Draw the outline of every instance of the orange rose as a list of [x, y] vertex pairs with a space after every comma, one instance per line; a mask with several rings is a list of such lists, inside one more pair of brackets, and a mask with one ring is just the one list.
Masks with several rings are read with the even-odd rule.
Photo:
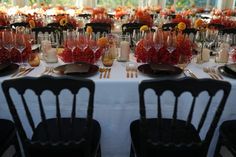
[[197, 19], [195, 22], [194, 26], [197, 28], [202, 27], [204, 23], [205, 22], [201, 19]]
[[177, 28], [181, 31], [185, 30], [186, 28], [186, 24], [184, 22], [180, 22], [177, 26]]
[[106, 47], [107, 46], [109, 42], [107, 38], [108, 37], [102, 37], [98, 39], [97, 43], [99, 47]]

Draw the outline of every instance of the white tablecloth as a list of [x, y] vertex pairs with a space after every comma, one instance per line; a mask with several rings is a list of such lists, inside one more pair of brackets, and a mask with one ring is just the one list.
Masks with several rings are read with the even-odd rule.
[[[150, 77], [145, 76], [140, 73], [138, 74], [138, 78], [126, 78], [126, 72], [125, 67], [126, 63], [122, 62], [114, 62], [111, 72], [111, 79], [99, 79], [99, 73], [89, 78], [95, 81], [96, 87], [95, 91], [94, 108], [94, 119], [98, 120], [101, 125], [102, 132], [101, 139], [102, 157], [128, 157], [130, 149], [130, 133], [129, 128], [130, 122], [134, 120], [139, 118], [139, 105], [138, 88], [139, 82], [145, 79], [150, 79]], [[229, 81], [232, 85], [232, 89], [223, 114], [221, 121], [222, 122], [223, 120], [236, 118], [236, 111], [235, 100], [234, 96], [236, 95], [236, 81], [232, 79], [224, 77], [225, 81]], [[203, 72], [202, 67], [205, 66], [214, 65], [214, 62], [199, 65], [194, 63], [191, 64], [187, 67], [190, 69], [200, 78], [210, 77], [209, 75]], [[2, 90], [0, 90], [0, 118], [12, 119], [11, 118]], [[44, 69], [45, 63], [43, 63], [27, 75], [29, 76], [38, 76]], [[218, 129], [217, 129], [209, 152], [209, 156], [211, 157], [215, 147], [216, 139], [218, 133]], [[149, 104], [155, 104], [155, 100], [151, 92], [147, 94]], [[6, 79], [10, 79], [10, 76], [0, 77], [1, 82]], [[62, 63], [60, 62], [50, 66], [56, 66]], [[149, 112], [153, 112], [154, 108], [150, 108]], [[67, 112], [66, 104], [63, 109]], [[51, 106], [47, 106], [48, 110], [52, 109]], [[32, 132], [26, 132], [30, 136]], [[184, 75], [176, 77], [184, 77]], [[24, 111], [22, 108], [20, 110]], [[53, 116], [54, 112], [53, 114], [49, 116]]]

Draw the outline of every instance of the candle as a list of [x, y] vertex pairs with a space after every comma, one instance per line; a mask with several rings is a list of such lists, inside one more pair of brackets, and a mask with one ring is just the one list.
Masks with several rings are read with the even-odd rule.
[[130, 49], [130, 43], [127, 41], [121, 41], [120, 44], [120, 51], [119, 60], [126, 61], [130, 60], [129, 59]]
[[45, 53], [44, 57], [46, 62], [49, 63], [54, 63], [58, 62], [57, 53], [57, 52], [56, 48], [51, 48]]
[[227, 63], [228, 61], [229, 55], [228, 51], [229, 53], [229, 46], [230, 48], [229, 44], [225, 43], [224, 42], [221, 46], [221, 48], [216, 57], [216, 62], [223, 63]]
[[206, 48], [204, 48], [203, 51], [202, 57], [203, 61], [207, 61], [205, 62], [209, 61], [210, 55], [210, 50]]

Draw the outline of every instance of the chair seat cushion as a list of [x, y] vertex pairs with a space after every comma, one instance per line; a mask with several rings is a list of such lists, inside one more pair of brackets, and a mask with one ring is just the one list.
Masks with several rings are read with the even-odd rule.
[[225, 144], [227, 144], [227, 143], [231, 145], [231, 148], [232, 146], [235, 151], [236, 149], [236, 133], [235, 135], [236, 131], [236, 120], [231, 120], [223, 122], [220, 128], [220, 133], [223, 138]]
[[12, 121], [3, 119], [0, 119], [0, 128], [1, 132], [0, 137], [0, 146], [2, 146], [9, 138], [15, 131], [14, 123]]
[[93, 154], [95, 154], [99, 145], [100, 138], [101, 132], [100, 124], [95, 120], [92, 120], [92, 126], [91, 133], [88, 135], [88, 132], [84, 131], [86, 130], [86, 119], [81, 118], [77, 118], [75, 119], [74, 128], [72, 132], [71, 125], [71, 119], [67, 118], [62, 118], [61, 121], [61, 136], [59, 136], [59, 130], [57, 124], [57, 119], [49, 119], [46, 121], [48, 128], [50, 140], [48, 140], [47, 135], [45, 131], [43, 123], [39, 123], [32, 137], [31, 144], [29, 145], [30, 153], [31, 155], [35, 156], [39, 156], [43, 155], [44, 157], [46, 151], [47, 156], [73, 156], [79, 153], [83, 156], [84, 148], [85, 144], [82, 139], [87, 135], [90, 136], [91, 138], [91, 150]]
[[[161, 156], [162, 153], [165, 156], [178, 156], [178, 153], [181, 157], [185, 156], [189, 156], [189, 153], [198, 156], [200, 156], [199, 154], [197, 155], [197, 154], [201, 148], [201, 140], [198, 134], [198, 133], [193, 125], [190, 125], [187, 130], [186, 127], [186, 122], [181, 120], [176, 120], [176, 122], [175, 129], [171, 128], [171, 120], [169, 119], [162, 119], [160, 129], [157, 128], [157, 119], [153, 118], [151, 119], [147, 119], [147, 146], [148, 154], [150, 153], [152, 155], [157, 154]], [[140, 142], [141, 138], [140, 137], [142, 136], [140, 130], [140, 120], [136, 120], [131, 123], [130, 129], [131, 133], [132, 143], [135, 149], [137, 155], [140, 153]]]

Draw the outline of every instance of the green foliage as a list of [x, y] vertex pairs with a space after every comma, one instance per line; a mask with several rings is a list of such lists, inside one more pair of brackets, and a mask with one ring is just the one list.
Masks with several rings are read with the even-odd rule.
[[138, 0], [97, 0], [97, 4], [100, 6], [108, 7], [111, 8], [115, 8], [115, 7], [124, 5], [125, 6], [138, 6]]

